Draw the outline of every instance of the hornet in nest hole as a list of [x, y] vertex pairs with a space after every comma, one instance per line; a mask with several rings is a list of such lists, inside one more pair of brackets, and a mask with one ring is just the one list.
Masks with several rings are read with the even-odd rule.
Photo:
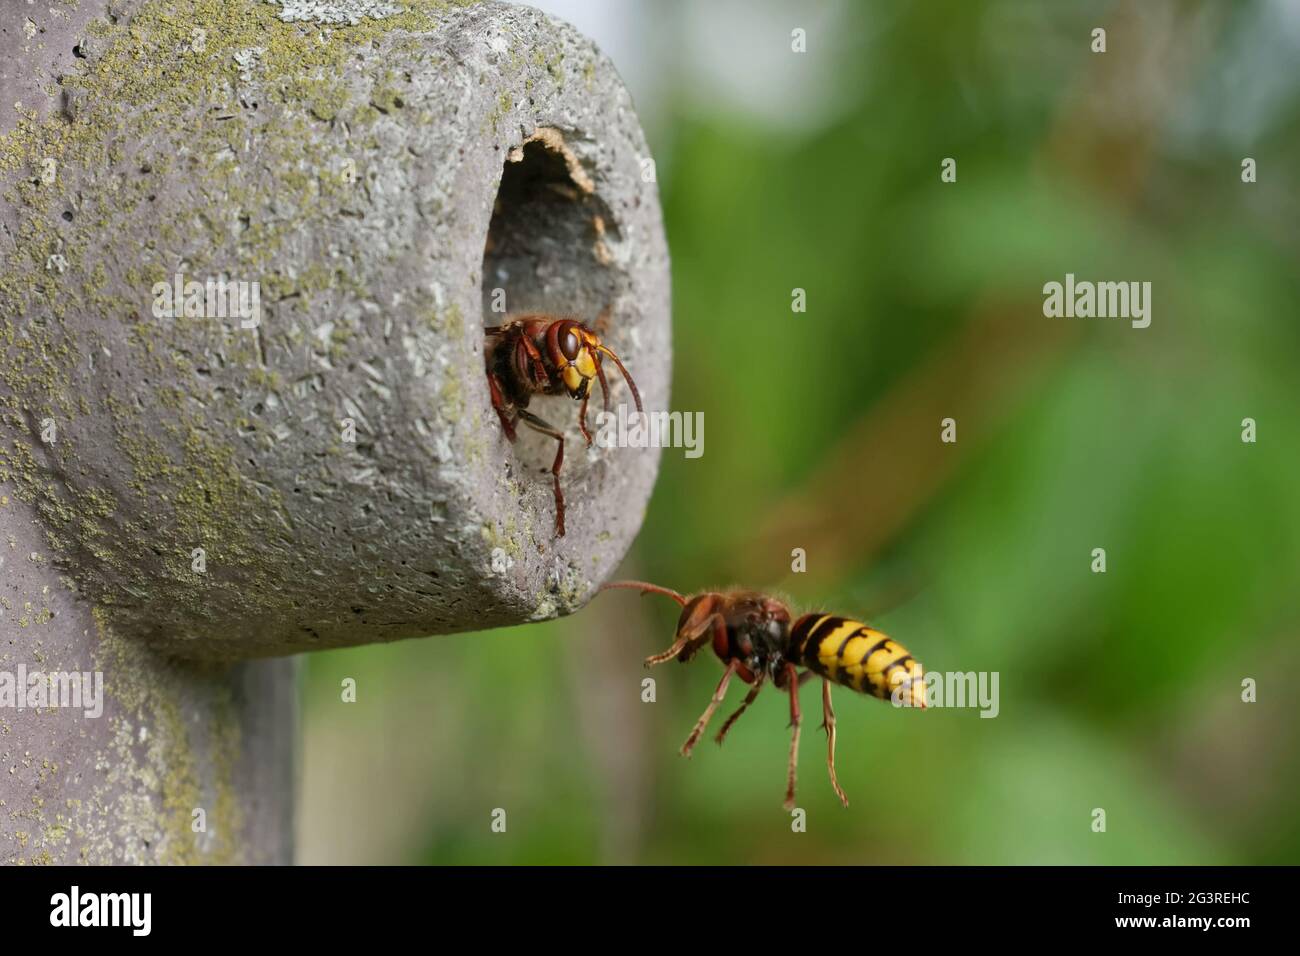
[[[527, 409], [533, 395], [567, 395], [580, 402], [579, 425], [589, 448], [593, 442], [585, 417], [594, 379], [600, 382], [605, 411], [609, 409], [608, 385], [602, 365], [602, 355], [614, 361], [629, 386], [638, 414], [644, 411], [637, 386], [619, 357], [603, 342], [597, 331], [575, 319], [539, 313], [523, 314], [502, 325], [484, 329], [489, 342], [485, 355], [491, 398], [507, 438], [514, 443], [519, 421], [559, 443], [551, 471], [553, 477], [557, 537], [565, 535], [565, 505], [559, 477], [563, 463], [565, 442], [563, 432]], [[599, 329], [609, 317], [606, 308], [595, 325]]]

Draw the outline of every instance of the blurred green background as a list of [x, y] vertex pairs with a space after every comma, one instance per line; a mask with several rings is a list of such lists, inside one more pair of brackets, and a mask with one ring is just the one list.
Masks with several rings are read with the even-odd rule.
[[[931, 671], [999, 671], [1001, 715], [989, 721], [970, 708], [908, 712], [838, 690], [838, 769], [853, 806], [842, 810], [827, 781], [816, 684], [805, 689], [799, 803], [808, 813], [807, 833], [793, 833], [782, 803], [788, 731], [785, 700], [768, 690], [720, 749], [706, 739], [689, 762], [676, 753], [721, 673], [713, 655], [656, 669], [657, 702], [641, 703], [642, 658], [670, 643], [677, 608], [665, 599], [606, 593], [576, 616], [542, 625], [309, 656], [298, 857], [304, 862], [503, 863], [1062, 863], [1221, 864], [1299, 862], [1300, 496], [1300, 229], [1300, 7], [1293, 3], [952, 3], [542, 3], [596, 37], [628, 78], [654, 151], [672, 257], [675, 342], [673, 408], [705, 412], [705, 456], [665, 449], [657, 491], [624, 572], [688, 592], [739, 583], [784, 593], [801, 606], [866, 617], [904, 643]], [[1152, 322], [1044, 318], [1042, 286], [1070, 272], [1080, 279], [1152, 282]], [[939, 443], [940, 419], [957, 419], [957, 444]], [[359, 702], [340, 704], [342, 678], [358, 679]], [[1095, 26], [1107, 28], [1107, 53], [1089, 52]], [[957, 183], [940, 182], [942, 158], [957, 159]], [[1258, 183], [1241, 182], [1242, 158], [1258, 161]], [[794, 547], [807, 549], [807, 573], [790, 573]], [[1258, 703], [1242, 703], [1242, 679], [1258, 681]], [[807, 30], [807, 53], [790, 52], [793, 28]], [[495, 807], [508, 811], [506, 834], [488, 828]], [[806, 289], [807, 312], [791, 312], [791, 289]], [[1090, 571], [1095, 547], [1107, 549], [1107, 573]], [[1245, 417], [1258, 422], [1258, 442], [1240, 440]], [[1093, 808], [1107, 811], [1106, 833], [1091, 830]]]

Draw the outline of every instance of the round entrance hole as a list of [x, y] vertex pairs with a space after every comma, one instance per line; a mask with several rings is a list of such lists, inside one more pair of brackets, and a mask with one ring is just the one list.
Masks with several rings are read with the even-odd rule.
[[[510, 151], [505, 161], [486, 239], [482, 273], [482, 302], [484, 325], [501, 325], [514, 318], [530, 314], [575, 318], [594, 328], [617, 351], [620, 346], [617, 311], [619, 297], [628, 290], [629, 280], [616, 261], [620, 231], [594, 180], [558, 131], [545, 127]], [[601, 448], [589, 455], [577, 421], [581, 403], [565, 395], [532, 397], [527, 409], [565, 434], [565, 458], [560, 477], [562, 490], [578, 486], [600, 463]], [[558, 443], [520, 422], [512, 451], [521, 479], [551, 487], [550, 471]], [[629, 391], [611, 362], [606, 365], [611, 410], [631, 400]], [[588, 408], [588, 427], [595, 435], [604, 400], [598, 385], [591, 395]]]

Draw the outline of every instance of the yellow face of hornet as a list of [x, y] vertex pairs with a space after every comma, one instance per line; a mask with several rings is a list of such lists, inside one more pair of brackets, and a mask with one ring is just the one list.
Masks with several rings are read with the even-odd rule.
[[599, 375], [595, 353], [599, 345], [599, 339], [587, 330], [576, 326], [559, 332], [557, 344], [563, 359], [558, 368], [565, 389], [573, 399], [584, 399], [588, 396], [592, 381]]

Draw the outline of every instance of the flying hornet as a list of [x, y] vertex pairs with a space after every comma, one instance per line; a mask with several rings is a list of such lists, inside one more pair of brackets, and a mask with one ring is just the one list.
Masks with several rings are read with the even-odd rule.
[[823, 725], [828, 740], [827, 761], [832, 788], [846, 808], [849, 802], [838, 781], [835, 766], [836, 722], [831, 700], [832, 682], [901, 706], [926, 707], [924, 669], [905, 648], [881, 632], [858, 621], [831, 614], [811, 613], [795, 618], [786, 602], [752, 590], [705, 592], [688, 597], [670, 589], [639, 581], [622, 581], [605, 584], [601, 590], [623, 588], [668, 596], [682, 608], [673, 643], [664, 651], [646, 658], [647, 668], [674, 659], [685, 663], [708, 644], [724, 664], [724, 672], [706, 709], [696, 723], [679, 752], [689, 757], [722, 700], [733, 676], [752, 686], [738, 709], [722, 725], [715, 738], [720, 745], [735, 722], [754, 701], [765, 682], [789, 694], [791, 736], [785, 800], [786, 810], [794, 807], [801, 715], [797, 690], [815, 676], [821, 678]]

